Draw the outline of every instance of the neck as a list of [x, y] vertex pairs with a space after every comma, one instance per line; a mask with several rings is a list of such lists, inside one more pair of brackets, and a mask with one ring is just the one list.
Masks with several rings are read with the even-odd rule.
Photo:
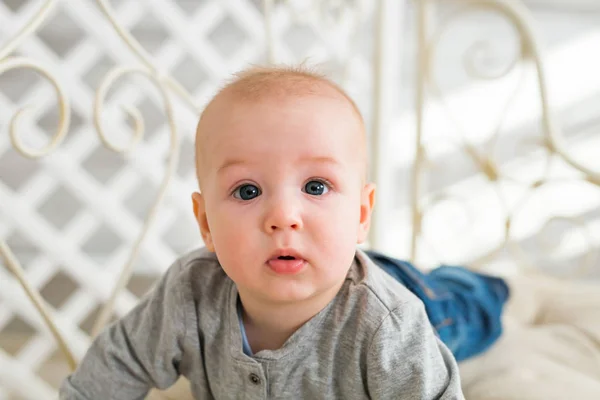
[[254, 353], [264, 350], [275, 350], [281, 348], [289, 338], [302, 326], [327, 306], [336, 295], [344, 281], [327, 291], [300, 302], [274, 303], [261, 299], [257, 299], [241, 290], [239, 292], [243, 308], [243, 322], [250, 347]]

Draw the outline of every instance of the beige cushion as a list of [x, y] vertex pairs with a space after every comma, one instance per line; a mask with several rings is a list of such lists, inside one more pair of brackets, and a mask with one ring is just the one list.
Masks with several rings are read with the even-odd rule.
[[538, 276], [519, 276], [510, 279], [512, 295], [505, 314], [505, 333], [493, 348], [481, 356], [460, 364], [464, 392], [467, 399], [484, 400], [527, 400], [600, 399], [600, 284], [587, 284], [564, 281]]

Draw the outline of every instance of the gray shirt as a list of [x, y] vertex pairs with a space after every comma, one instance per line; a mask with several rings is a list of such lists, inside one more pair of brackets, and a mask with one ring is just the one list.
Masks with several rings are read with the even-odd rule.
[[445, 399], [463, 399], [457, 365], [451, 353], [436, 336], [428, 320], [422, 302], [404, 287], [378, 267], [360, 249], [339, 293], [325, 308], [294, 333], [280, 349], [259, 351], [251, 357], [244, 354], [236, 307], [238, 296], [236, 286], [223, 271], [213, 253], [201, 248], [177, 260], [153, 290], [129, 313], [98, 336], [75, 372], [63, 382], [60, 392], [60, 400], [81, 399], [142, 400], [151, 387], [166, 389], [182, 375], [188, 377], [195, 399]]

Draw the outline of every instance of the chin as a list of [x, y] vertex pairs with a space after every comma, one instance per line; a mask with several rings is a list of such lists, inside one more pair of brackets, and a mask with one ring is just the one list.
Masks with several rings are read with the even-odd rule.
[[269, 301], [276, 303], [295, 303], [307, 300], [315, 296], [317, 292], [314, 288], [300, 288], [296, 287], [290, 288], [280, 287], [286, 285], [282, 285], [274, 291], [265, 291], [266, 296]]
[[[275, 291], [271, 291], [269, 297], [271, 301], [282, 303], [296, 303], [313, 299], [320, 298], [322, 302], [324, 299], [327, 303], [333, 299], [338, 291], [332, 292], [333, 286], [322, 287], [317, 287], [313, 285], [301, 287], [294, 285], [294, 287], [280, 287]], [[332, 297], [325, 299], [323, 296]], [[339, 285], [333, 285], [336, 287]]]
[[297, 293], [290, 293], [280, 294], [278, 293], [271, 296], [271, 301], [279, 303], [296, 303], [304, 301], [314, 296], [309, 294]]

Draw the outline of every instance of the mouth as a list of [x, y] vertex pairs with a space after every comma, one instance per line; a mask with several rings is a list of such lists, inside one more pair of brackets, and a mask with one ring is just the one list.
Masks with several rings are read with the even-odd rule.
[[303, 269], [306, 264], [306, 260], [298, 253], [292, 250], [286, 249], [276, 251], [268, 260], [267, 264], [272, 271], [278, 274], [289, 275], [299, 273]]

